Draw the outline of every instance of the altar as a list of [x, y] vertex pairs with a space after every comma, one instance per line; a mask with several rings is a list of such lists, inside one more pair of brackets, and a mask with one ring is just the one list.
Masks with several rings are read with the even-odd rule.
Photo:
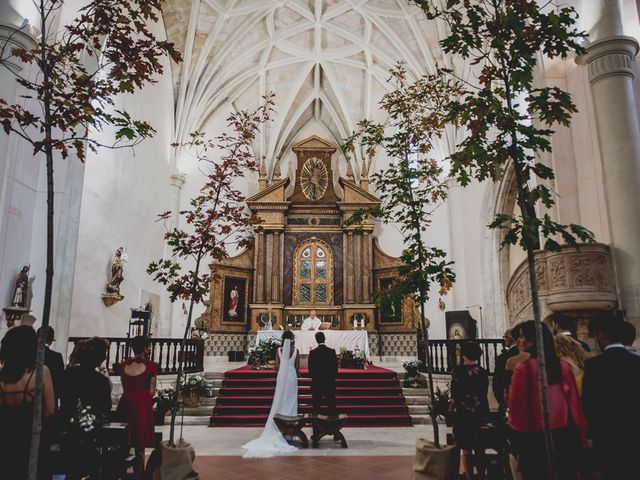
[[[366, 359], [370, 359], [368, 332], [364, 330], [322, 330], [326, 338], [325, 344], [329, 347], [335, 349], [339, 355], [341, 347], [351, 351], [360, 350], [364, 355]], [[316, 331], [299, 331], [293, 331], [295, 339], [296, 347], [301, 354], [307, 354], [318, 345], [315, 339]], [[282, 330], [258, 330], [256, 338], [256, 345], [265, 340], [272, 338], [282, 339]]]

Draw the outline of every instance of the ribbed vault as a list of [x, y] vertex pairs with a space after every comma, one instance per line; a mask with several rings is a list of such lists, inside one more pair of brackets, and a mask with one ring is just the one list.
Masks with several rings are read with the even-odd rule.
[[[164, 19], [168, 37], [184, 52], [185, 63], [174, 68], [176, 100], [175, 139], [182, 142], [189, 132], [203, 128], [218, 109], [229, 103], [239, 108], [256, 105], [259, 97], [270, 91], [276, 94], [276, 118], [261, 137], [257, 148], [271, 170], [276, 160], [290, 144], [298, 131], [310, 121], [322, 122], [338, 142], [347, 136], [362, 117], [381, 119], [376, 104], [387, 89], [388, 69], [401, 59], [405, 62], [410, 75], [416, 77], [433, 70], [437, 62], [441, 62], [436, 30], [419, 9], [406, 0], [167, 0], [164, 6]], [[362, 157], [356, 155], [353, 171], [362, 171]]]

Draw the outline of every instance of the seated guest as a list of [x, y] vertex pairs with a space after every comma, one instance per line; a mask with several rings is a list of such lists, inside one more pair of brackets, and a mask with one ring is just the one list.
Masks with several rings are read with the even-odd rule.
[[[55, 339], [55, 335], [54, 330], [51, 326], [47, 326], [44, 330], [46, 335], [45, 346], [45, 355], [44, 364], [48, 367], [51, 374], [53, 384], [55, 399], [56, 409], [60, 409], [60, 400], [62, 395], [65, 369], [64, 362], [62, 354], [51, 349], [51, 346]], [[37, 335], [41, 335], [42, 327], [37, 330]]]
[[303, 322], [301, 326], [301, 331], [306, 331], [319, 330], [322, 323], [321, 319], [316, 316], [316, 310], [310, 310], [310, 316], [306, 318]]
[[452, 373], [451, 392], [451, 397], [453, 405], [453, 431], [456, 443], [463, 453], [462, 460], [466, 480], [474, 480], [474, 466], [478, 472], [478, 479], [485, 479], [485, 454], [479, 443], [480, 429], [489, 413], [489, 409], [487, 396], [488, 390], [488, 372], [478, 364], [482, 351], [478, 344], [469, 342], [462, 345], [462, 352], [463, 364], [455, 367]]
[[[36, 387], [35, 366], [36, 362], [37, 340], [35, 330], [29, 326], [18, 326], [10, 329], [2, 340], [0, 348], [0, 361], [2, 365], [0, 372], [0, 425], [2, 429], [0, 436], [0, 464], [3, 478], [12, 479], [28, 479], [29, 457], [31, 439], [33, 410], [32, 408]], [[43, 374], [43, 401], [42, 405], [43, 419], [48, 419], [55, 414], [55, 403], [52, 379], [48, 368], [44, 365]], [[41, 451], [46, 451], [48, 442], [41, 440]], [[42, 453], [40, 459], [45, 458]]]
[[[513, 373], [508, 403], [509, 413], [509, 424], [514, 433], [519, 456], [518, 467], [524, 480], [545, 480], [549, 478], [548, 474], [538, 378], [537, 344], [534, 321], [527, 321], [521, 325], [517, 339], [520, 349], [530, 353], [530, 358], [518, 364]], [[586, 424], [573, 373], [570, 366], [559, 358], [555, 351], [553, 337], [546, 325], [542, 324], [548, 386], [547, 390], [550, 426], [554, 441], [559, 479], [568, 480], [576, 480], [583, 446], [586, 442]]]
[[603, 472], [606, 480], [617, 480], [637, 478], [637, 459], [640, 452], [637, 439], [633, 440], [640, 428], [640, 356], [628, 352], [622, 343], [624, 336], [624, 321], [608, 317], [604, 314], [593, 322], [592, 330], [603, 353], [587, 360], [584, 375], [582, 400], [589, 425], [589, 433], [592, 439], [596, 460]]
[[74, 365], [67, 368], [64, 395], [64, 414], [67, 419], [76, 414], [79, 401], [82, 407], [90, 406], [94, 413], [108, 417], [112, 407], [111, 398], [111, 386], [108, 378], [98, 371], [105, 360], [109, 346], [109, 342], [103, 338], [93, 337], [83, 342], [81, 348], [74, 353]]

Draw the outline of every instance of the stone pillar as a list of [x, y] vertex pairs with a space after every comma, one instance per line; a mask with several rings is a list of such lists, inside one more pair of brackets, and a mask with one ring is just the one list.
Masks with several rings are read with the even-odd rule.
[[53, 284], [51, 312], [51, 324], [55, 331], [56, 341], [55, 349], [66, 356], [71, 316], [71, 311], [77, 255], [77, 247], [79, 234], [81, 205], [84, 181], [85, 163], [72, 156], [67, 159], [67, 168], [64, 193], [60, 208], [60, 215], [57, 232], [56, 243], [55, 263], [54, 267], [55, 277]]
[[634, 73], [632, 63], [638, 52], [638, 42], [633, 38], [622, 35], [620, 4], [617, 0], [603, 0], [603, 13], [597, 40], [590, 44], [585, 55], [578, 60], [580, 64], [586, 64], [592, 91], [602, 160], [605, 191], [620, 302], [620, 307], [626, 311], [627, 320], [640, 327], [640, 222], [638, 218], [640, 207], [640, 130], [633, 86]]
[[[181, 200], [181, 190], [185, 182], [185, 175], [176, 170], [170, 177], [170, 181], [171, 185], [170, 192], [171, 218], [170, 229], [178, 228], [179, 224], [179, 216]], [[179, 316], [175, 314], [180, 311], [179, 302], [170, 303], [168, 295], [162, 295], [160, 312], [166, 312], [165, 318], [160, 317], [157, 322], [159, 322], [157, 335], [161, 337], [171, 337], [173, 334], [173, 320]], [[165, 242], [163, 257], [168, 258], [172, 257], [172, 251]], [[181, 335], [181, 333], [176, 334]]]

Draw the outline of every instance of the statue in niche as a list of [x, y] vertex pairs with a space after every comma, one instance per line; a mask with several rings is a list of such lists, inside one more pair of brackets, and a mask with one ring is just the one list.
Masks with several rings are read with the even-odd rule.
[[29, 265], [24, 265], [21, 270], [18, 274], [16, 280], [13, 299], [12, 303], [12, 307], [26, 307], [28, 297], [29, 289], [29, 279], [28, 275], [30, 267]]
[[12, 328], [16, 321], [21, 320], [24, 325], [29, 324], [29, 316], [31, 300], [31, 293], [33, 278], [29, 278], [30, 265], [26, 264], [21, 269], [16, 278], [16, 279], [10, 306], [2, 308], [6, 315], [7, 327]]
[[120, 285], [124, 279], [124, 264], [128, 259], [123, 247], [119, 247], [116, 251], [111, 263], [111, 275], [108, 283], [106, 287], [106, 293], [102, 293], [102, 300], [106, 306], [110, 306], [120, 301], [125, 297], [120, 294]]
[[123, 248], [121, 247], [116, 250], [115, 256], [112, 261], [111, 270], [111, 277], [109, 282], [106, 288], [107, 293], [120, 294], [120, 285], [124, 278], [124, 267]]

